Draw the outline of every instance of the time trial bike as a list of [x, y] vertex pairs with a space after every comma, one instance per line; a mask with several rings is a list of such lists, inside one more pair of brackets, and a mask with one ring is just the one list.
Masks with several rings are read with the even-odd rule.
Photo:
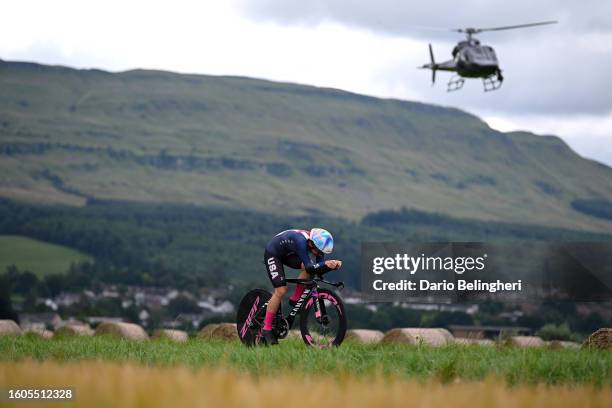
[[[294, 323], [296, 316], [300, 315], [300, 329], [301, 337], [306, 345], [321, 348], [339, 346], [344, 339], [347, 327], [347, 321], [343, 302], [339, 295], [332, 290], [319, 287], [320, 283], [329, 285], [341, 290], [344, 286], [344, 282], [331, 282], [324, 280], [320, 274], [308, 279], [286, 279], [287, 284], [302, 284], [306, 287], [300, 298], [291, 309], [287, 315], [283, 315], [281, 306], [279, 309], [273, 323], [273, 330], [278, 340], [283, 339], [287, 337]], [[264, 318], [271, 293], [264, 289], [252, 289], [241, 299], [237, 315], [237, 325], [238, 335], [243, 344], [250, 346], [267, 345], [262, 333], [264, 322]]]

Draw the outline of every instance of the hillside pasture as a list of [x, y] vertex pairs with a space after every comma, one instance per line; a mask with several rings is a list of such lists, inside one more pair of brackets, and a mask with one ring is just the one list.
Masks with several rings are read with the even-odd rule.
[[67, 272], [71, 264], [92, 260], [90, 257], [76, 250], [61, 245], [53, 244], [22, 236], [14, 235], [0, 235], [0, 271], [4, 272], [8, 266], [15, 265], [19, 270], [24, 271], [26, 270], [34, 273], [40, 277], [49, 274], [59, 274]]

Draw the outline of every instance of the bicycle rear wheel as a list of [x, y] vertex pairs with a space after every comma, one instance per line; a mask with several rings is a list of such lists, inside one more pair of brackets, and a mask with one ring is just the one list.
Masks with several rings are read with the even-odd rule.
[[[342, 342], [345, 336], [347, 327], [347, 322], [343, 303], [340, 297], [333, 291], [322, 288], [318, 290], [318, 299], [310, 296], [300, 316], [300, 328], [303, 340], [307, 345], [321, 348], [325, 348], [339, 346]], [[319, 314], [314, 302], [319, 302]]]
[[238, 308], [237, 317], [237, 327], [238, 335], [242, 343], [248, 346], [256, 346], [264, 343], [261, 332], [265, 315], [265, 311], [260, 312], [261, 308], [271, 297], [271, 293], [263, 289], [253, 289], [246, 294], [242, 299]]

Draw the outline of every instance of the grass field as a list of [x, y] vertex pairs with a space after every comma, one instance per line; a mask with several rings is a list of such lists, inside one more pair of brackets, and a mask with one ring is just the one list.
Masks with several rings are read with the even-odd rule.
[[417, 347], [404, 345], [364, 345], [345, 342], [340, 348], [329, 350], [319, 350], [308, 348], [298, 340], [284, 340], [279, 347], [249, 349], [237, 342], [208, 342], [194, 339], [182, 345], [164, 341], [133, 342], [104, 337], [82, 338], [59, 338], [47, 340], [27, 336], [18, 338], [0, 337], [0, 361], [8, 362], [34, 360], [43, 361], [76, 362], [97, 360], [141, 364], [152, 366], [188, 366], [194, 368], [212, 368], [225, 367], [258, 376], [274, 375], [279, 369], [312, 377], [323, 375], [346, 376], [369, 378], [379, 375], [402, 379], [435, 380], [446, 383], [457, 380], [472, 381], [490, 378], [510, 384], [588, 384], [596, 386], [612, 386], [612, 353], [599, 350], [563, 350], [463, 347], [459, 346], [440, 348]]
[[241, 371], [225, 368], [213, 368], [191, 369], [187, 367], [159, 367], [91, 361], [74, 363], [38, 362], [29, 360], [21, 363], [0, 362], [0, 386], [5, 387], [37, 387], [72, 388], [75, 393], [73, 403], [50, 404], [46, 402], [35, 404], [18, 402], [11, 405], [16, 407], [33, 406], [134, 407], [270, 407], [325, 406], [357, 408], [362, 407], [514, 407], [609, 407], [612, 402], [612, 389], [586, 385], [570, 386], [522, 385], [513, 387], [493, 379], [477, 382], [458, 381], [444, 384], [434, 380], [420, 381], [379, 375], [366, 378], [349, 374], [333, 377], [327, 375], [304, 377], [294, 373], [280, 373], [276, 376], [254, 377]]
[[[163, 341], [133, 342], [104, 337], [39, 339], [32, 335], [16, 338], [0, 337], [0, 390], [0, 405], [6, 402], [7, 388], [71, 388], [75, 394], [73, 403], [56, 406], [111, 407], [218, 406], [228, 407], [261, 406], [272, 407], [329, 405], [343, 407], [442, 407], [447, 406], [476, 408], [493, 406], [514, 407], [609, 407], [612, 403], [611, 371], [612, 354], [606, 351], [588, 350], [526, 350], [506, 348], [452, 347], [438, 349], [400, 345], [382, 346], [345, 343], [339, 349], [321, 350], [307, 348], [297, 340], [288, 340], [273, 348], [248, 349], [236, 342], [207, 342], [194, 339], [182, 345]], [[38, 406], [54, 406], [48, 402], [40, 402]], [[12, 406], [24, 406], [20, 401]]]
[[39, 276], [68, 272], [67, 271], [71, 263], [92, 260], [88, 256], [75, 250], [62, 246], [48, 243], [20, 236], [8, 235], [0, 235], [0, 272], [4, 272], [7, 267], [11, 265], [15, 265], [21, 270], [31, 271]]

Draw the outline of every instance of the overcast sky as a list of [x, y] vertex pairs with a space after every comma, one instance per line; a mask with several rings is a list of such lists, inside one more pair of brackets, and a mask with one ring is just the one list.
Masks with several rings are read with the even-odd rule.
[[[457, 107], [479, 115], [494, 128], [505, 131], [519, 129], [561, 136], [580, 154], [612, 165], [612, 86], [608, 77], [612, 69], [612, 0], [577, 1], [565, 0], [514, 1], [482, 0], [410, 2], [403, 0], [304, 0], [148, 1], [21, 1], [3, 4], [0, 25], [0, 59], [23, 60], [85, 68], [93, 67], [115, 71], [137, 68], [150, 68], [202, 74], [239, 75], [333, 87], [371, 95], [421, 101]], [[450, 73], [438, 73], [436, 86], [431, 87], [431, 72], [415, 68], [429, 61], [427, 45], [431, 41], [437, 61], [448, 59], [453, 45], [463, 37], [444, 29], [451, 28], [508, 25], [559, 19], [558, 25], [478, 34], [482, 42], [495, 47], [506, 80], [499, 92], [483, 93], [481, 80], [469, 80], [460, 92], [445, 93]]]

